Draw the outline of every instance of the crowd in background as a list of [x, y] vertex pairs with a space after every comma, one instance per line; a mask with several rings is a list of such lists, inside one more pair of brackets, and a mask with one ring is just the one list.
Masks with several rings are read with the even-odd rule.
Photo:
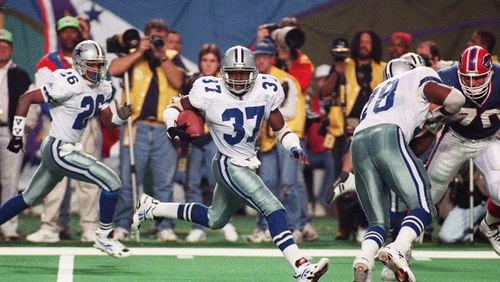
[[[398, 31], [391, 35], [389, 46], [384, 46], [377, 31], [367, 30], [358, 31], [352, 38], [334, 38], [331, 47], [332, 61], [315, 65], [301, 49], [307, 41], [296, 18], [288, 17], [275, 24], [263, 24], [257, 28], [256, 40], [251, 46], [259, 72], [275, 76], [283, 86], [286, 98], [280, 109], [290, 128], [300, 137], [310, 159], [310, 165], [304, 166], [292, 160], [276, 141], [270, 128], [264, 123], [259, 142], [260, 175], [264, 182], [282, 202], [287, 211], [288, 220], [295, 242], [318, 240], [319, 236], [314, 226], [314, 217], [336, 216], [339, 222], [336, 240], [362, 240], [368, 225], [355, 192], [341, 193], [332, 204], [328, 195], [335, 182], [346, 182], [353, 170], [349, 152], [350, 139], [360, 120], [361, 112], [374, 88], [383, 81], [383, 70], [386, 64], [382, 58], [383, 49], [388, 48], [391, 60], [412, 51], [422, 57], [423, 64], [436, 70], [456, 64], [455, 58], [441, 58], [438, 45], [430, 41], [419, 42], [415, 51], [410, 49], [414, 42], [410, 34]], [[123, 79], [127, 73], [133, 124], [131, 131], [125, 126], [116, 130], [103, 129], [96, 119], [89, 120], [82, 143], [85, 151], [97, 158], [113, 164], [123, 183], [114, 217], [115, 234], [119, 240], [129, 240], [134, 208], [132, 182], [135, 178], [139, 194], [145, 189], [159, 201], [168, 202], [173, 200], [175, 187], [182, 187], [186, 201], [211, 203], [207, 191], [214, 188], [214, 180], [210, 172], [210, 163], [217, 150], [208, 131], [191, 143], [174, 144], [167, 138], [162, 113], [172, 98], [178, 95], [188, 95], [195, 80], [202, 76], [219, 76], [221, 52], [216, 44], [209, 42], [200, 47], [197, 73], [188, 71], [181, 55], [182, 49], [182, 35], [170, 29], [163, 20], [153, 19], [144, 26], [144, 34], [134, 48], [125, 49], [109, 65], [109, 75]], [[44, 106], [30, 110], [28, 125], [31, 129], [25, 154], [13, 154], [5, 149], [10, 138], [13, 112], [20, 96], [30, 87], [41, 87], [53, 70], [72, 67], [71, 55], [77, 43], [91, 37], [89, 21], [80, 17], [64, 17], [57, 22], [59, 49], [42, 57], [34, 71], [34, 81], [11, 60], [15, 35], [4, 29], [0, 29], [0, 153], [2, 204], [18, 192], [21, 169], [37, 162], [36, 150], [48, 129], [50, 116]], [[55, 242], [73, 238], [69, 223], [72, 193], [77, 195], [81, 229], [80, 240], [86, 242], [93, 242], [97, 225], [99, 189], [93, 184], [65, 179], [43, 200], [40, 229], [25, 239], [32, 242]], [[453, 181], [448, 192], [439, 206], [440, 216], [443, 227], [439, 236], [442, 242], [452, 243], [466, 240], [468, 234], [457, 234], [453, 223], [466, 221], [468, 207], [468, 173], [465, 168]], [[477, 172], [474, 176], [475, 193], [474, 212], [477, 223], [484, 217], [487, 194], [481, 177]], [[168, 219], [155, 220], [155, 236], [161, 242], [173, 242], [178, 240], [173, 222]], [[482, 30], [473, 33], [468, 44], [481, 46], [494, 56], [495, 38], [490, 32]], [[261, 216], [257, 218], [255, 231], [244, 239], [251, 243], [270, 242], [271, 238], [265, 219]], [[17, 217], [1, 226], [4, 241], [19, 240]], [[194, 225], [185, 240], [189, 242], [206, 241], [204, 226]], [[229, 222], [222, 230], [227, 241], [235, 241], [239, 238], [235, 227]], [[119, 148], [118, 157], [110, 153], [112, 145]], [[430, 227], [423, 238], [430, 241]], [[447, 222], [447, 214], [453, 216], [453, 222]], [[121, 104], [127, 99], [122, 91]], [[425, 163], [429, 153], [421, 155]], [[133, 151], [133, 167], [129, 160]], [[253, 214], [248, 208], [244, 213]]]

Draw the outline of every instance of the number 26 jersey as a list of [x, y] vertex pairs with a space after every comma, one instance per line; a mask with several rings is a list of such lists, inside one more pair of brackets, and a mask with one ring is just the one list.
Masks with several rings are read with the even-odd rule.
[[253, 88], [241, 96], [237, 96], [228, 91], [223, 84], [222, 79], [210, 76], [201, 77], [195, 81], [188, 97], [192, 106], [200, 110], [204, 115], [211, 135], [219, 151], [223, 154], [232, 158], [243, 159], [253, 158], [256, 154], [255, 143], [259, 135], [261, 125], [263, 120], [268, 119], [271, 112], [279, 107], [284, 99], [284, 93], [282, 88], [277, 79], [271, 75], [258, 74]]
[[104, 81], [94, 88], [89, 87], [81, 76], [73, 69], [60, 69], [53, 72], [51, 77], [47, 83], [41, 89], [45, 101], [49, 106], [49, 111], [52, 119], [51, 124], [50, 135], [65, 142], [73, 142], [77, 143], [81, 141], [81, 137], [89, 119], [97, 114], [108, 106], [112, 96], [112, 88], [110, 82]]

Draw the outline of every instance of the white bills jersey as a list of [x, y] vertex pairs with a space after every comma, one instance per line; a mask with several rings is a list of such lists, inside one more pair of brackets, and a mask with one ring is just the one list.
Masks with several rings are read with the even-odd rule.
[[42, 87], [42, 92], [44, 99], [49, 105], [49, 111], [52, 119], [51, 126], [50, 135], [65, 142], [80, 142], [84, 130], [90, 118], [91, 118], [107, 107], [112, 97], [112, 88], [110, 82], [106, 81], [101, 82], [98, 86], [93, 88], [89, 87], [81, 76], [73, 69], [60, 69], [53, 72], [51, 77], [47, 83]]
[[366, 128], [381, 124], [394, 124], [400, 127], [404, 135], [406, 142], [409, 142], [424, 123], [430, 104], [422, 91], [427, 82], [433, 81], [441, 83], [441, 80], [438, 75], [433, 69], [426, 67], [418, 67], [387, 80], [380, 84], [375, 88], [363, 110], [361, 116], [361, 122], [356, 128], [354, 134]]
[[201, 77], [195, 81], [188, 97], [192, 106], [200, 110], [204, 115], [211, 135], [220, 153], [229, 157], [239, 159], [246, 159], [254, 157], [256, 153], [255, 143], [259, 136], [262, 121], [268, 119], [271, 112], [280, 107], [284, 99], [284, 92], [278, 80], [274, 77], [270, 75], [258, 74], [253, 88], [248, 92], [241, 96], [236, 96], [227, 90], [221, 78], [212, 77], [212, 76]]

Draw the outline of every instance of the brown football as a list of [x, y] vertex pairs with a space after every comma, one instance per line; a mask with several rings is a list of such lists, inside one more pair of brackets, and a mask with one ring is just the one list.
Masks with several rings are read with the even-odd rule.
[[185, 132], [189, 134], [193, 137], [199, 136], [203, 134], [204, 132], [204, 120], [202, 116], [196, 112], [191, 110], [183, 110], [179, 115], [177, 121], [177, 125], [180, 126], [187, 124], [188, 126]]

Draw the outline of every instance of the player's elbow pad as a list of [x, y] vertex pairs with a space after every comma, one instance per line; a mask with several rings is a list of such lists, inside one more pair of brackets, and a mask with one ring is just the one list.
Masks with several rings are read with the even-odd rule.
[[175, 107], [170, 107], [170, 106], [166, 108], [163, 113], [163, 120], [167, 128], [167, 129], [171, 127], [175, 127], [177, 119], [180, 113], [179, 109]]
[[300, 141], [298, 137], [295, 133], [291, 131], [285, 123], [285, 124], [282, 129], [279, 130], [274, 132], [276, 137], [281, 144], [289, 151], [291, 150], [289, 149], [295, 146], [295, 147], [300, 148]]
[[451, 114], [458, 112], [465, 102], [465, 98], [463, 94], [458, 90], [454, 88], [453, 87], [451, 91], [443, 102], [443, 106], [445, 111]]

